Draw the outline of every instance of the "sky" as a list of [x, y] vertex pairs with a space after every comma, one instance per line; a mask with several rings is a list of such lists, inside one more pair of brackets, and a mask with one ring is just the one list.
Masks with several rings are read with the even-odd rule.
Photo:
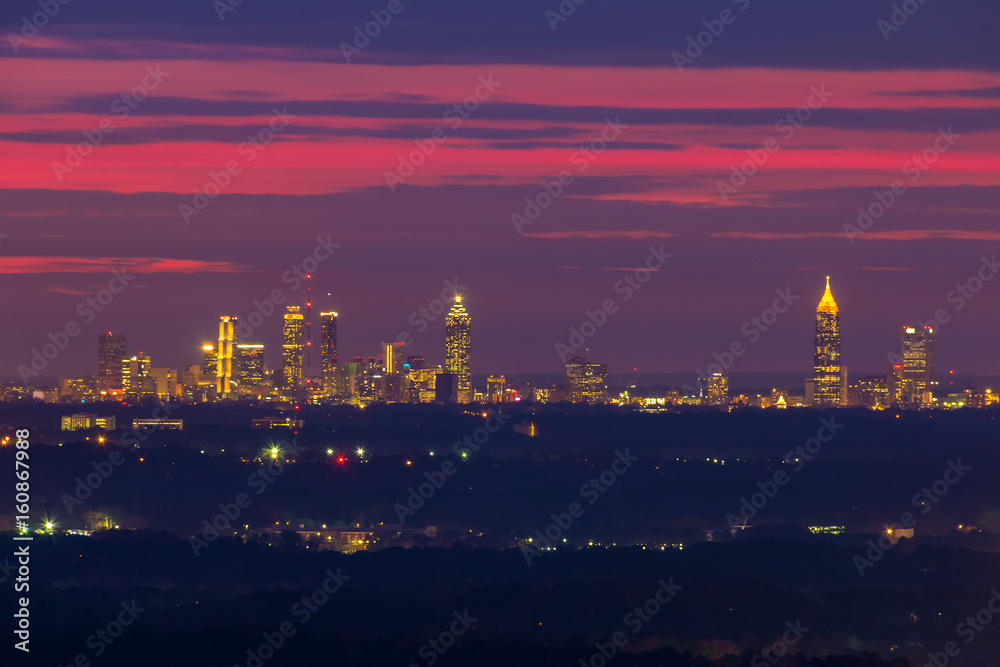
[[[995, 2], [684, 0], [679, 2], [398, 0], [382, 2], [216, 0], [134, 3], [121, 0], [70, 0], [65, 4], [11, 0], [0, 6], [0, 115], [0, 281], [4, 296], [0, 375], [16, 376], [47, 343], [51, 359], [35, 358], [43, 377], [96, 373], [96, 336], [108, 330], [128, 336], [128, 352], [150, 354], [154, 366], [181, 368], [199, 362], [201, 343], [213, 339], [222, 313], [254, 323], [242, 342], [265, 343], [270, 368], [280, 364], [280, 309], [306, 300], [296, 267], [312, 268], [313, 335], [318, 345], [320, 311], [338, 311], [340, 358], [377, 354], [379, 342], [406, 334], [410, 353], [443, 363], [444, 327], [438, 299], [458, 286], [472, 319], [473, 373], [559, 372], [567, 348], [609, 365], [609, 372], [697, 372], [739, 345], [728, 371], [811, 373], [814, 314], [828, 275], [841, 313], [844, 361], [851, 373], [882, 373], [905, 324], [934, 323], [938, 369], [1000, 375], [997, 347], [1000, 235], [1000, 7]], [[780, 314], [767, 312], [784, 293]]]

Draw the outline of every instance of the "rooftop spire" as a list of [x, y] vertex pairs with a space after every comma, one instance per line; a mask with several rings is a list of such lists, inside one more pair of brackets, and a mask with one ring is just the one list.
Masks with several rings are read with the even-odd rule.
[[838, 307], [832, 295], [830, 284], [830, 277], [827, 275], [826, 282], [826, 287], [822, 298], [817, 308], [817, 313], [838, 313], [839, 311]]

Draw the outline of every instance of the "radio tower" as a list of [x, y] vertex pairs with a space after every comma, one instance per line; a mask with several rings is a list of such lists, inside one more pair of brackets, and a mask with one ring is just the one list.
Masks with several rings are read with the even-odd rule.
[[307, 374], [311, 364], [311, 274], [307, 274], [306, 287], [306, 324], [305, 335], [306, 341], [305, 370]]

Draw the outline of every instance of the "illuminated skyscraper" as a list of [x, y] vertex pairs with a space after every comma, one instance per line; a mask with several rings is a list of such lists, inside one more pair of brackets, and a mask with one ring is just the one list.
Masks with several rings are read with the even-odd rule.
[[282, 387], [287, 391], [297, 390], [301, 385], [303, 377], [305, 341], [304, 324], [304, 317], [300, 312], [301, 308], [297, 306], [287, 306], [287, 311], [284, 317], [282, 342], [283, 346]]
[[203, 353], [203, 358], [201, 366], [201, 376], [208, 378], [213, 378], [213, 385], [217, 370], [217, 359], [214, 344], [208, 343], [204, 343], [202, 347]]
[[471, 353], [471, 322], [470, 317], [463, 304], [461, 295], [456, 295], [454, 304], [446, 315], [445, 325], [446, 337], [446, 371], [455, 375], [458, 403], [470, 403], [473, 397], [470, 359]]
[[263, 344], [237, 344], [236, 349], [236, 366], [240, 389], [246, 389], [264, 384], [265, 375], [264, 348]]
[[720, 372], [714, 372], [708, 380], [708, 400], [711, 405], [724, 406], [730, 402], [728, 378], [726, 375]]
[[813, 404], [819, 406], [839, 406], [843, 404], [843, 382], [841, 368], [841, 344], [839, 310], [830, 290], [829, 277], [827, 277], [826, 289], [817, 307], [816, 314], [814, 361], [814, 375], [815, 385]]
[[929, 326], [921, 328], [909, 326], [904, 326], [901, 343], [902, 351], [902, 368], [900, 374], [900, 396], [901, 402], [913, 405], [918, 405], [924, 402], [925, 393], [930, 391], [933, 378], [933, 328]]
[[216, 351], [216, 391], [218, 396], [223, 397], [227, 396], [234, 391], [234, 376], [233, 359], [237, 335], [236, 330], [237, 316], [220, 316], [218, 343]]
[[607, 402], [607, 366], [603, 364], [590, 363], [585, 357], [576, 357], [569, 360], [566, 365], [567, 380], [566, 397], [569, 401], [576, 403], [586, 403], [590, 404]]
[[322, 378], [323, 392], [328, 396], [336, 395], [341, 392], [338, 384], [339, 372], [339, 365], [337, 349], [338, 312], [320, 312], [321, 322], [321, 346], [320, 351], [322, 362]]
[[487, 381], [487, 401], [491, 403], [501, 403], [506, 402], [506, 384], [504, 375], [489, 375]]
[[384, 362], [382, 377], [382, 398], [387, 403], [401, 402], [405, 397], [405, 383], [406, 379], [404, 375], [405, 352], [404, 343], [397, 341], [383, 342]]
[[116, 335], [109, 332], [99, 335], [98, 344], [98, 391], [119, 391], [123, 388], [122, 371], [122, 361], [126, 356], [126, 336], [121, 334]]

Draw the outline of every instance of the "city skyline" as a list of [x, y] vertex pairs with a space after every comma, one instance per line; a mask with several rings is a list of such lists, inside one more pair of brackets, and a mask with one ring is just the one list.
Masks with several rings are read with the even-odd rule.
[[[331, 369], [337, 365], [337, 342], [340, 312], [324, 311], [320, 313], [321, 323], [316, 337], [316, 348], [320, 349], [320, 354], [310, 367], [306, 365], [306, 351], [312, 344], [312, 340], [307, 340], [305, 317], [302, 313], [307, 302], [303, 301], [303, 306], [287, 305], [279, 312], [284, 316], [278, 325], [280, 346], [267, 345], [259, 341], [273, 339], [276, 332], [266, 325], [275, 318], [258, 317], [250, 329], [252, 335], [250, 340], [240, 339], [238, 335], [239, 329], [247, 325], [246, 320], [241, 321], [238, 315], [219, 316], [219, 339], [215, 341], [204, 341], [196, 347], [208, 355], [202, 363], [204, 373], [210, 364], [214, 374], [218, 377], [220, 364], [226, 377], [235, 377], [236, 372], [232, 366], [232, 357], [238, 353], [236, 344], [252, 343], [261, 350], [261, 355], [266, 350], [271, 350], [270, 361], [265, 360], [271, 369], [277, 371], [276, 377], [281, 377], [286, 365], [291, 361], [298, 384], [305, 377], [315, 378], [324, 385], [332, 380]], [[832, 295], [830, 284], [830, 276], [827, 276], [825, 289], [816, 309], [816, 331], [814, 335], [812, 370], [792, 369], [794, 370], [744, 367], [742, 360], [735, 360], [734, 373], [775, 373], [802, 374], [804, 383], [820, 376], [817, 352], [819, 341], [819, 329], [824, 316], [835, 318], [834, 328], [836, 332], [834, 337], [836, 348], [836, 375], [840, 373], [840, 332], [839, 309]], [[888, 374], [892, 376], [892, 366], [907, 358], [905, 338], [909, 330], [926, 332], [917, 336], [936, 334], [936, 327], [925, 323], [916, 328], [902, 324], [904, 343], [901, 352], [898, 342], [886, 351], [882, 364], [883, 368], [855, 369], [844, 363], [844, 368], [855, 378], [870, 375], [885, 374], [886, 363], [889, 369]], [[436, 345], [434, 341], [423, 340], [424, 347], [413, 347], [423, 336], [414, 336], [408, 331], [400, 332], [401, 344], [406, 345], [404, 355], [418, 354], [422, 358], [428, 355], [427, 346], [433, 351], [437, 347], [442, 347], [440, 356], [430, 352], [430, 359], [440, 358], [442, 367], [447, 370], [449, 355], [448, 331], [446, 325], [439, 334], [444, 341], [443, 347]], [[435, 319], [442, 323], [447, 322], [448, 318], [454, 316], [454, 308], [459, 308], [467, 321], [468, 314], [461, 302], [463, 295], [455, 293], [451, 296], [454, 300], [449, 311], [442, 317], [434, 314], [425, 308], [413, 314], [423, 313], [432, 322], [421, 321], [425, 333], [432, 330], [432, 324]], [[513, 374], [562, 373], [562, 367], [554, 368], [530, 369], [512, 372], [494, 368], [482, 368], [477, 371], [477, 375], [483, 376], [496, 373]], [[689, 372], [696, 377], [700, 377], [701, 370], [688, 371], [683, 369], [662, 370], [650, 370], [634, 367], [615, 369], [612, 374], [624, 374], [629, 372], [650, 373], [667, 373], [684, 374]], [[745, 336], [747, 325], [752, 323], [758, 330], [755, 336], [759, 338], [764, 336], [767, 328], [786, 315], [776, 315], [775, 322], [763, 324], [758, 316], [745, 323], [741, 331]], [[371, 357], [378, 356], [385, 350], [387, 343], [380, 342], [374, 345], [367, 345], [360, 356], [352, 353], [351, 357]], [[19, 367], [22, 372], [28, 370], [34, 374], [30, 377], [57, 377], [43, 372], [37, 372], [28, 364]], [[845, 386], [842, 381], [839, 395], [826, 399], [832, 404], [837, 404], [843, 401]], [[164, 364], [172, 368], [185, 369], [195, 362], [186, 357], [182, 357], [182, 363], [175, 366], [170, 363]], [[99, 346], [102, 350], [108, 345], [104, 341], [112, 332], [99, 334]], [[930, 374], [933, 375], [933, 341], [928, 344], [930, 351]], [[228, 360], [219, 356], [219, 351], [227, 349], [227, 345], [230, 351]], [[785, 299], [798, 300], [798, 296], [787, 290]], [[95, 374], [92, 368], [73, 377]], [[982, 375], [989, 377], [989, 373], [975, 372], [962, 375]], [[281, 356], [276, 356], [273, 351], [277, 347], [282, 348]], [[101, 363], [96, 371], [96, 377], [101, 377]], [[49, 345], [49, 349], [61, 352], [56, 345]], [[73, 374], [59, 373], [58, 377], [69, 377]], [[221, 378], [217, 380], [217, 389], [225, 380]], [[57, 367], [58, 353], [51, 366]], [[926, 387], [929, 380], [925, 378], [922, 387]], [[332, 353], [333, 364], [327, 363]], [[226, 340], [224, 336], [236, 337], [232, 340]], [[43, 355], [39, 354], [35, 359], [36, 363]], [[164, 358], [158, 352], [157, 360]], [[727, 376], [732, 374], [727, 366]], [[586, 352], [591, 353], [589, 343]], [[916, 369], [909, 374], [920, 373]], [[289, 329], [290, 320], [294, 325]], [[259, 314], [259, 310], [254, 310], [254, 314]], [[931, 317], [931, 322], [938, 322]], [[120, 334], [113, 334], [117, 339]], [[757, 338], [750, 338], [754, 343]]]

